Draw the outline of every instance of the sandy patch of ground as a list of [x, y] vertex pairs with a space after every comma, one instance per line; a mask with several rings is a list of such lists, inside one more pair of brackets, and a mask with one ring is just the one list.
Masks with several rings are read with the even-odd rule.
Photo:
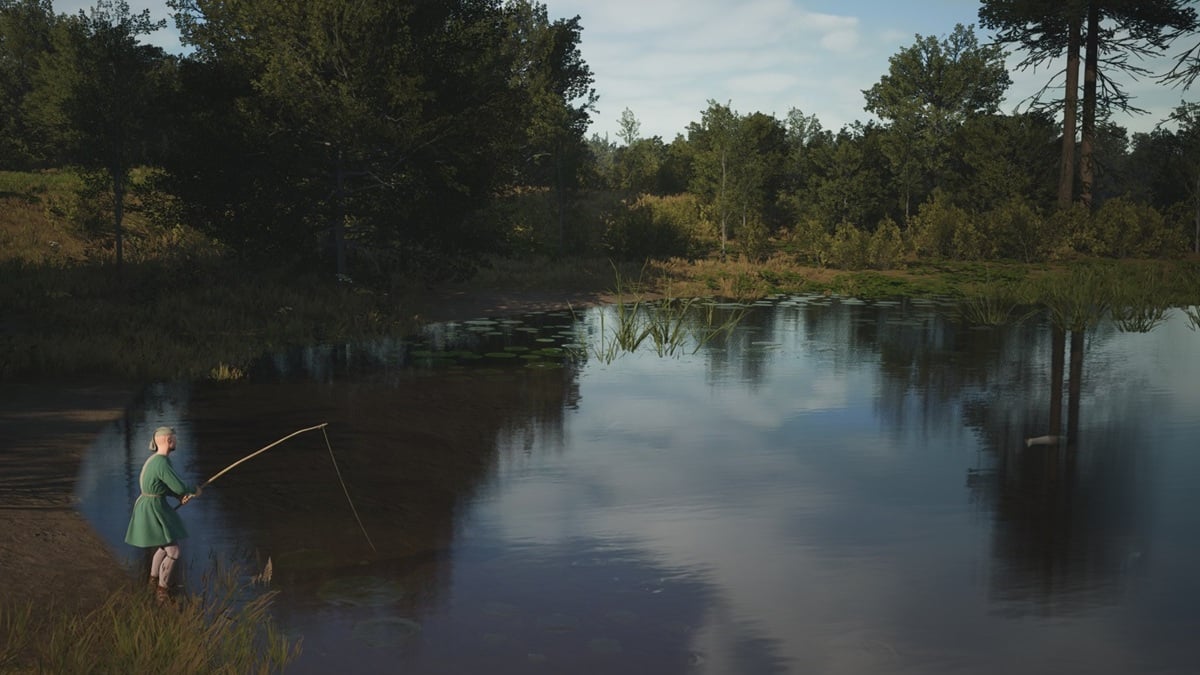
[[121, 566], [74, 505], [74, 488], [81, 457], [105, 426], [121, 418], [136, 389], [129, 385], [29, 384], [5, 383], [0, 389], [0, 587], [0, 598], [9, 607], [33, 603], [34, 608], [85, 611], [100, 604], [114, 587], [129, 581]]

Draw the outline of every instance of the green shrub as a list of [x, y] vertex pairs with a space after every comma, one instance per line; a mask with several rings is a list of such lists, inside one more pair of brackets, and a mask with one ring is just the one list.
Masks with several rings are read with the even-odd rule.
[[700, 235], [702, 228], [699, 216], [699, 209], [692, 195], [679, 195], [663, 197], [645, 195], [610, 218], [603, 239], [604, 246], [608, 255], [622, 260], [653, 259], [663, 260], [674, 257], [694, 257], [701, 247]]
[[1046, 227], [1049, 232], [1050, 245], [1048, 255], [1051, 260], [1061, 260], [1074, 258], [1080, 254], [1095, 250], [1098, 246], [1088, 209], [1077, 204], [1069, 208], [1055, 210], [1047, 218]]
[[977, 227], [974, 221], [964, 212], [964, 219], [956, 224], [953, 228], [951, 237], [950, 248], [951, 257], [957, 260], [984, 260], [991, 259], [994, 254], [994, 239], [986, 232]]
[[830, 253], [832, 245], [832, 238], [826, 231], [824, 226], [817, 218], [805, 218], [799, 222], [788, 238], [786, 245], [790, 252], [794, 254], [798, 263], [825, 267], [830, 261]]
[[956, 244], [956, 231], [968, 225], [970, 219], [966, 211], [954, 205], [939, 191], [934, 193], [933, 197], [920, 206], [917, 215], [911, 218], [909, 224], [909, 237], [915, 253], [919, 256], [935, 258], [957, 258], [962, 252], [969, 252], [970, 247], [974, 245], [976, 235], [970, 232], [960, 235]]
[[1141, 258], [1178, 255], [1186, 251], [1187, 239], [1178, 229], [1168, 227], [1162, 215], [1151, 206], [1135, 203], [1122, 197], [1107, 200], [1092, 216], [1095, 250], [1089, 252], [1093, 254], [1120, 258], [1135, 257]]
[[738, 244], [741, 252], [749, 261], [761, 262], [767, 258], [770, 252], [771, 244], [768, 230], [765, 224], [759, 218], [752, 218], [738, 228]]
[[996, 257], [1031, 262], [1046, 260], [1055, 246], [1054, 240], [1057, 234], [1050, 229], [1048, 221], [1031, 205], [1028, 199], [1014, 196], [1004, 203], [983, 215], [986, 230], [994, 239], [994, 250]]
[[843, 222], [837, 226], [831, 241], [830, 248], [829, 260], [832, 265], [845, 269], [861, 269], [867, 266], [869, 258], [869, 250], [870, 235], [861, 231], [851, 223]]
[[871, 234], [868, 244], [867, 261], [869, 267], [877, 269], [892, 269], [903, 259], [905, 245], [902, 234], [897, 224], [889, 217], [885, 217], [878, 225], [875, 232]]

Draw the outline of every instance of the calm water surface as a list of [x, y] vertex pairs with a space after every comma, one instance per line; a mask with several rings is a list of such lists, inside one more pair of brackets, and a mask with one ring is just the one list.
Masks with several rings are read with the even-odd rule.
[[[307, 432], [230, 472], [184, 509], [188, 584], [196, 586], [211, 556], [242, 561], [249, 576], [271, 559], [278, 620], [305, 650], [291, 672], [518, 673], [1198, 673], [1200, 558], [1200, 336], [1180, 311], [1150, 333], [1123, 333], [1108, 322], [1084, 334], [1081, 363], [1065, 369], [1060, 429], [1078, 429], [1066, 445], [1026, 445], [1025, 439], [1051, 433], [1051, 329], [1042, 318], [995, 329], [969, 329], [944, 304], [781, 297], [753, 306], [729, 337], [661, 356], [648, 341], [637, 352], [606, 351], [616, 322], [614, 307], [436, 326], [420, 341], [309, 350], [265, 360], [241, 383], [157, 383], [96, 442], [82, 468], [78, 494], [82, 511], [132, 569], [144, 563], [122, 540], [150, 430], [169, 423], [181, 433], [176, 466], [195, 482], [295, 429], [328, 421], [327, 434]], [[335, 471], [335, 462], [362, 523], [361, 529]]]

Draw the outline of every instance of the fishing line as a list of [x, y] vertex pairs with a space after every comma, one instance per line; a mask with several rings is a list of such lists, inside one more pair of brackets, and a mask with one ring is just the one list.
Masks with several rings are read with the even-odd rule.
[[[339, 482], [342, 488], [352, 512], [367, 542], [375, 553], [378, 553], [377, 549], [370, 538], [351, 498], [334, 455], [331, 444], [325, 429], [329, 423], [324, 423], [298, 430], [234, 462], [200, 484], [200, 488], [206, 487], [223, 475], [237, 466], [299, 434], [320, 429], [323, 435]], [[173, 507], [177, 510], [191, 500], [186, 500]]]
[[367, 542], [375, 553], [379, 553], [370, 538], [354, 505], [343, 479], [326, 432], [322, 424], [322, 433], [325, 439], [336, 474], [346, 497], [352, 512]]

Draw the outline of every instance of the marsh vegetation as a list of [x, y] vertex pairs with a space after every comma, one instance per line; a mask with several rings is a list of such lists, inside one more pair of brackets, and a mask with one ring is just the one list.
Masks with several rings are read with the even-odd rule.
[[0, 603], [0, 671], [11, 673], [134, 673], [173, 672], [198, 675], [210, 673], [280, 673], [300, 653], [301, 641], [285, 637], [277, 627], [269, 609], [275, 594], [266, 588], [248, 584], [233, 571], [214, 562], [195, 593], [182, 593], [164, 606], [142, 583], [114, 589], [102, 605], [84, 614]]

